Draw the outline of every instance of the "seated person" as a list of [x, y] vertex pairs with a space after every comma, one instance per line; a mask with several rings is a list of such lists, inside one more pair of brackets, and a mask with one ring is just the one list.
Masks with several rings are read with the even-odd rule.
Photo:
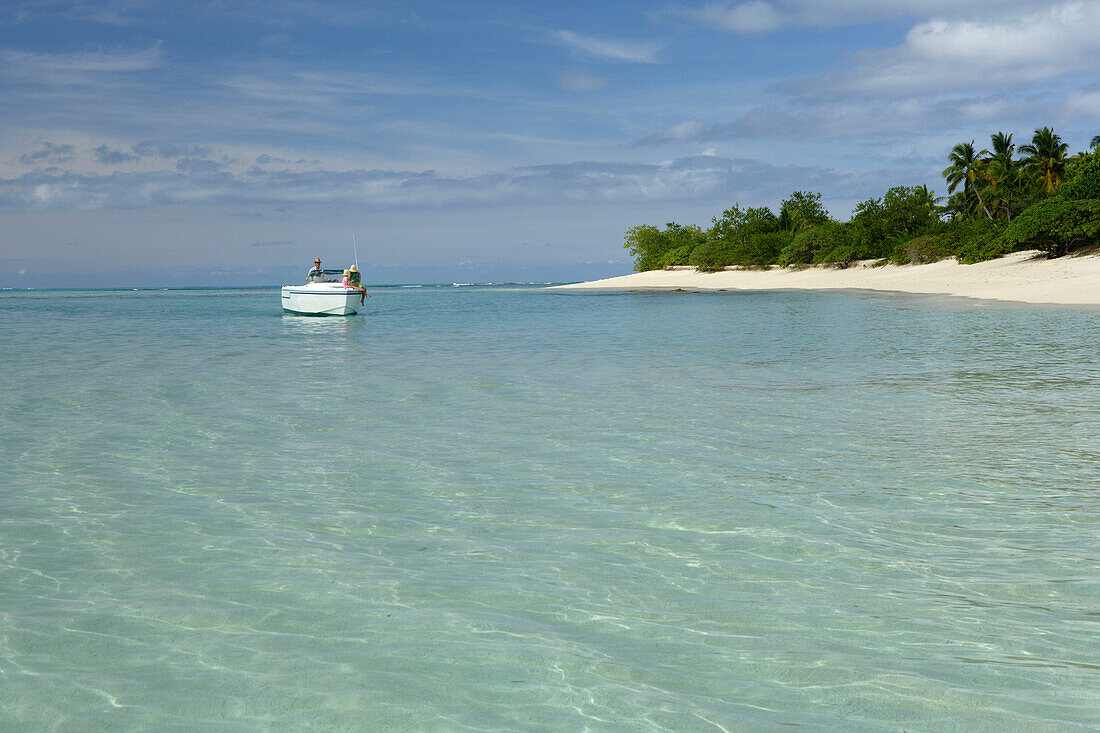
[[366, 294], [365, 287], [361, 285], [361, 276], [356, 265], [352, 265], [350, 269], [345, 270], [343, 284], [345, 288], [355, 289], [359, 291], [361, 295], [360, 304], [364, 304], [365, 297], [371, 297]]

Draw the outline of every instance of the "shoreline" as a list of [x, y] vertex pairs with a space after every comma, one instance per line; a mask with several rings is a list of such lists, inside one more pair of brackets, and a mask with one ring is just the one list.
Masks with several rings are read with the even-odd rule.
[[697, 291], [740, 290], [858, 290], [961, 297], [971, 299], [1054, 305], [1100, 306], [1100, 256], [1094, 254], [1048, 259], [1039, 251], [1022, 251], [997, 259], [969, 265], [958, 264], [953, 258], [929, 264], [872, 266], [873, 261], [861, 261], [843, 269], [820, 265], [797, 269], [773, 267], [767, 270], [729, 269], [712, 273], [699, 272], [690, 267], [648, 271], [593, 281], [554, 286], [553, 290], [692, 290]]

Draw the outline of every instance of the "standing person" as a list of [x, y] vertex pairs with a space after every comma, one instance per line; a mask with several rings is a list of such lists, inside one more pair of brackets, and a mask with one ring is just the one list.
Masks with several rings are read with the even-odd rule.
[[356, 265], [352, 265], [350, 269], [347, 271], [348, 275], [346, 286], [359, 290], [361, 294], [361, 305], [363, 305], [365, 297], [370, 297], [370, 295], [366, 294], [365, 287], [361, 285], [361, 276]]
[[309, 271], [306, 283], [313, 282], [315, 277], [319, 281], [323, 280], [323, 272], [321, 266], [321, 261], [319, 257], [314, 260], [313, 268]]

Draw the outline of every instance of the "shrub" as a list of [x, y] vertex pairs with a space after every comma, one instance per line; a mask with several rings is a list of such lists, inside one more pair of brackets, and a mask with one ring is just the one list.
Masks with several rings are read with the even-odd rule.
[[827, 224], [814, 228], [819, 230], [821, 237], [819, 241], [814, 243], [815, 254], [813, 260], [814, 264], [846, 264], [857, 258], [855, 245], [853, 241], [851, 229], [847, 226], [839, 224]]
[[898, 244], [916, 236], [940, 224], [934, 208], [929, 203], [927, 192], [918, 188], [899, 186], [888, 190], [882, 199], [869, 199], [857, 205], [849, 225], [853, 246], [848, 259], [880, 258], [890, 256]]
[[963, 264], [971, 264], [1000, 257], [1014, 250], [1003, 240], [1005, 224], [1001, 222], [996, 223], [986, 218], [976, 218], [952, 222], [948, 230], [955, 239], [954, 252], [956, 259]]
[[792, 241], [789, 233], [776, 231], [752, 234], [734, 243], [730, 248], [733, 264], [748, 267], [764, 267], [775, 263], [781, 252]]
[[639, 272], [658, 268], [661, 257], [667, 249], [665, 240], [663, 235], [657, 227], [649, 225], [640, 225], [628, 229], [625, 236], [624, 248], [628, 249], [634, 258], [634, 269]]
[[688, 265], [691, 252], [692, 252], [696, 245], [687, 244], [667, 251], [659, 258], [659, 267], [664, 268], [674, 266]]
[[934, 262], [954, 256], [961, 262], [968, 264], [1001, 256], [1010, 250], [1003, 248], [1003, 243], [993, 246], [995, 242], [999, 242], [1004, 227], [986, 218], [959, 219], [948, 224], [938, 224], [933, 227], [933, 231], [917, 236], [896, 247], [891, 260], [899, 264], [924, 264]]
[[1059, 196], [1064, 199], [1072, 200], [1091, 199], [1100, 199], [1100, 149], [1085, 157], [1074, 165], [1072, 175], [1058, 190]]
[[899, 264], [926, 264], [936, 262], [954, 256], [958, 239], [945, 232], [940, 233], [919, 235], [896, 247], [890, 261]]
[[688, 252], [705, 239], [705, 235], [697, 225], [681, 225], [670, 221], [664, 231], [649, 225], [636, 226], [627, 230], [624, 246], [634, 255], [636, 271], [654, 270], [667, 266], [666, 262], [671, 258], [676, 258], [674, 252], [686, 247]]
[[961, 247], [956, 253], [956, 260], [962, 264], [975, 264], [979, 262], [996, 259], [1014, 251], [1011, 245], [1007, 243], [1002, 235], [998, 235], [987, 240], [974, 240]]
[[806, 264], [812, 262], [815, 252], [813, 247], [814, 241], [812, 234], [816, 227], [811, 227], [800, 232], [793, 237], [791, 241], [781, 252], [777, 263], [784, 267], [793, 265]]
[[798, 232], [829, 220], [828, 214], [821, 202], [822, 197], [821, 193], [802, 191], [794, 191], [789, 197], [781, 202], [780, 213], [777, 219], [778, 228], [785, 231]]
[[1045, 252], [1052, 258], [1061, 256], [1078, 246], [1095, 243], [1100, 239], [1100, 199], [1067, 200], [1058, 195], [1035, 203], [1018, 216], [1007, 229], [1004, 235], [1005, 244], [1014, 249], [1038, 249]]
[[730, 241], [756, 233], [773, 231], [777, 229], [777, 219], [768, 207], [761, 207], [742, 209], [736, 204], [724, 212], [721, 218], [712, 218], [712, 226], [707, 236], [712, 239], [723, 239]]
[[847, 243], [849, 239], [846, 227], [839, 223], [830, 221], [811, 226], [798, 232], [792, 239], [781, 251], [778, 258], [778, 263], [784, 267], [792, 265], [809, 264], [816, 261], [819, 254], [830, 252], [838, 247]]
[[693, 249], [689, 258], [689, 264], [704, 272], [714, 272], [720, 270], [724, 267], [733, 264], [733, 260], [728, 243], [722, 240], [710, 239], [700, 244]]

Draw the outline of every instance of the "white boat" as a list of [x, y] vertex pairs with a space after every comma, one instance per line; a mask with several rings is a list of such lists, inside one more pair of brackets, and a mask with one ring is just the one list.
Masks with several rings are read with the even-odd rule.
[[283, 310], [291, 313], [309, 315], [355, 315], [360, 305], [361, 294], [359, 290], [346, 287], [339, 281], [328, 276], [342, 276], [344, 270], [313, 270], [304, 285], [295, 286], [282, 286], [281, 293]]

